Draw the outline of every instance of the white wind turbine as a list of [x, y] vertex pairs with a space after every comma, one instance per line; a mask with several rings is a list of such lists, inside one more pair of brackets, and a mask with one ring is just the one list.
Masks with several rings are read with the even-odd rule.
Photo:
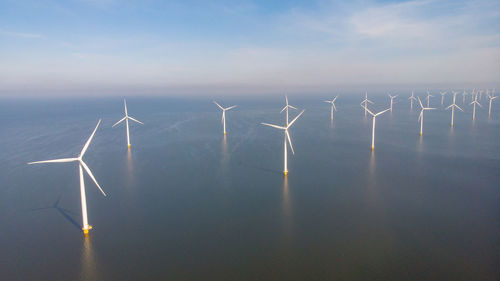
[[492, 101], [496, 98], [498, 97], [496, 96], [494, 96], [494, 90], [493, 90], [491, 95], [488, 96], [489, 100], [490, 98], [489, 103], [489, 108], [488, 117], [490, 117], [491, 113]]
[[90, 177], [94, 182], [103, 195], [106, 196], [105, 192], [102, 189], [96, 180], [94, 176], [89, 168], [82, 159], [101, 121], [99, 120], [94, 130], [84, 146], [78, 157], [74, 158], [66, 158], [60, 159], [30, 162], [28, 164], [52, 163], [73, 162], [78, 162], [79, 170], [81, 200], [82, 214], [83, 225], [82, 229], [84, 234], [88, 234], [89, 230], [92, 229], [92, 226], [88, 224], [87, 211], [86, 198], [83, 169], [85, 170]]
[[126, 100], [124, 98], [124, 106], [125, 116], [113, 125], [112, 127], [114, 127], [120, 123], [125, 120], [126, 126], [127, 142], [127, 146], [129, 149], [131, 145], [130, 143], [129, 124], [128, 120], [130, 119], [131, 120], [136, 122], [140, 124], [145, 124], [133, 118], [128, 115]]
[[465, 104], [465, 101], [467, 93], [465, 90], [465, 88], [462, 94], [463, 102], [461, 103]]
[[480, 103], [477, 100], [478, 95], [477, 94], [474, 96], [474, 100], [469, 104], [473, 105], [473, 116], [472, 120], [475, 120], [476, 104], [480, 106], [481, 107], [482, 107]]
[[375, 114], [372, 112], [366, 107], [365, 106], [365, 110], [367, 110], [372, 116], [372, 121], [373, 119], [372, 126], [372, 139], [371, 150], [374, 150], [374, 146], [375, 132], [376, 118], [377, 116], [382, 114], [390, 110], [390, 108], [387, 109], [382, 111]]
[[408, 99], [410, 100], [410, 109], [413, 110], [413, 102], [417, 100], [414, 96], [414, 92], [412, 91], [411, 95]]
[[432, 110], [436, 108], [424, 107], [423, 105], [419, 97], [418, 99], [419, 103], [422, 109], [418, 119], [421, 123], [420, 130], [420, 136], [422, 136], [423, 132], [423, 127], [424, 111], [427, 110]]
[[373, 104], [373, 102], [369, 100], [367, 96], [367, 92], [365, 92], [365, 99], [359, 104], [366, 109], [364, 111], [365, 116], [367, 115], [367, 111], [366, 107], [368, 106], [368, 102], [369, 103]]
[[434, 97], [434, 96], [430, 94], [428, 90], [427, 91], [427, 98], [426, 96], [427, 103], [427, 107], [431, 106], [430, 105], [430, 97]]
[[294, 151], [290, 136], [288, 130], [299, 117], [303, 114], [304, 110], [302, 110], [290, 123], [285, 126], [280, 126], [267, 123], [261, 123], [261, 124], [279, 129], [284, 130], [284, 168], [283, 172], [285, 176], [286, 176], [288, 172], [287, 167], [287, 139], [289, 144], [293, 154], [294, 154]]
[[333, 120], [333, 115], [334, 109], [336, 112], [335, 102], [338, 97], [338, 94], [333, 100], [329, 101], [330, 100], [326, 100], [323, 102], [330, 103], [331, 105], [331, 120]]
[[281, 114], [284, 111], [286, 111], [286, 123], [288, 126], [289, 120], [288, 122], [289, 118], [289, 110], [288, 112], [289, 108], [291, 108], [297, 110], [298, 110], [297, 108], [291, 105], [289, 105], [287, 96], [285, 96], [286, 105], [285, 106], [280, 112]]
[[444, 98], [447, 93], [446, 91], [444, 92], [440, 92], [441, 98], [441, 106], [443, 106], [444, 102]]
[[215, 101], [212, 101], [223, 111], [222, 116], [221, 122], [223, 123], [223, 134], [226, 135], [226, 130], [225, 113], [226, 111], [234, 108], [238, 106], [236, 105], [232, 106], [225, 108], [224, 108], [219, 104]]
[[398, 95], [391, 96], [389, 93], [388, 95], [390, 98], [390, 112], [392, 112], [393, 104], [394, 97], [395, 99]]
[[457, 108], [462, 111], [464, 111], [457, 105], [456, 104], [456, 94], [457, 96], [458, 92], [453, 92], [453, 103], [447, 107], [445, 108], [447, 109], [451, 108], [452, 113], [451, 116], [451, 127], [455, 126], [454, 125], [454, 109]]

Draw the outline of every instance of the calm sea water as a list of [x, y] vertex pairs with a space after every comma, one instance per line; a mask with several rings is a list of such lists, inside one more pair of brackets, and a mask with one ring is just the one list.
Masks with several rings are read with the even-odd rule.
[[[110, 128], [124, 113], [121, 99], [69, 100], [3, 100], [0, 104], [0, 179], [0, 280], [500, 280], [500, 104], [495, 104], [491, 120], [484, 108], [478, 110], [476, 122], [471, 121], [472, 108], [465, 105], [465, 113], [457, 112], [453, 130], [449, 127], [450, 112], [441, 109], [439, 97], [431, 101], [439, 110], [425, 112], [423, 137], [419, 137], [418, 110], [410, 112], [407, 97], [399, 98], [392, 111], [377, 118], [376, 149], [370, 152], [371, 117], [365, 118], [359, 105], [361, 95], [339, 97], [333, 123], [329, 118], [329, 105], [321, 101], [327, 97], [290, 97], [291, 104], [307, 110], [290, 130], [296, 154], [289, 156], [289, 176], [283, 178], [283, 134], [278, 130], [263, 126], [259, 122], [284, 123], [282, 98], [274, 97], [262, 99], [227, 98], [218, 100], [225, 105], [239, 104], [238, 108], [227, 112], [227, 137], [223, 137], [219, 109], [207, 99], [128, 98], [129, 114], [146, 124], [130, 123], [132, 149], [127, 151], [124, 125]], [[86, 181], [89, 222], [94, 228], [87, 239], [81, 233], [81, 212], [77, 164], [69, 163], [27, 166], [25, 162], [77, 156], [99, 119], [104, 119], [84, 159], [109, 197], [103, 197], [87, 176]], [[373, 97], [376, 111], [387, 108], [388, 96]]]

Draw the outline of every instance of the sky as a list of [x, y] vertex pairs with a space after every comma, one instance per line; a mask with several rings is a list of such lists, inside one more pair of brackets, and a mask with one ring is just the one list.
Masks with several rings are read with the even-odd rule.
[[166, 94], [190, 95], [204, 93], [246, 94], [319, 92], [357, 90], [373, 87], [433, 87], [468, 88], [497, 87], [500, 83], [500, 1], [496, 0], [348, 1], [225, 1], [75, 0], [61, 1], [39, 0], [0, 0], [0, 96]]

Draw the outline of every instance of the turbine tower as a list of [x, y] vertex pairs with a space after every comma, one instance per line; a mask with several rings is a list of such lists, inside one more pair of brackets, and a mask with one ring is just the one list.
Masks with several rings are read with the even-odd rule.
[[365, 110], [370, 113], [371, 116], [372, 114], [372, 137], [371, 150], [374, 150], [374, 145], [375, 133], [376, 117], [390, 110], [390, 108], [387, 109], [382, 111], [375, 114], [372, 112], [366, 107], [365, 106]]
[[298, 118], [303, 114], [304, 110], [302, 110], [290, 123], [285, 126], [280, 126], [267, 123], [261, 123], [261, 124], [279, 129], [284, 130], [284, 168], [283, 172], [286, 177], [288, 173], [287, 166], [287, 141], [294, 155], [294, 151], [291, 139], [289, 133], [289, 129]]
[[428, 90], [427, 91], [427, 98], [426, 96], [427, 103], [427, 107], [431, 106], [430, 105], [430, 97], [434, 97], [434, 96], [430, 94]]
[[474, 100], [469, 104], [473, 105], [473, 116], [472, 120], [475, 120], [476, 104], [480, 106], [481, 107], [482, 107], [481, 105], [477, 100], [477, 93], [474, 97]]
[[419, 103], [421, 107], [422, 108], [418, 119], [421, 123], [420, 130], [420, 136], [424, 135], [423, 134], [423, 127], [424, 111], [427, 110], [432, 110], [436, 108], [424, 107], [420, 99], [419, 97], [418, 99]]
[[465, 104], [465, 101], [467, 93], [465, 90], [465, 88], [462, 94], [463, 102], [461, 103]]
[[414, 92], [412, 91], [411, 95], [408, 99], [410, 100], [410, 109], [412, 112], [413, 108], [413, 102], [417, 100], [414, 96]]
[[226, 135], [226, 130], [225, 113], [226, 111], [231, 109], [237, 107], [237, 105], [232, 106], [225, 108], [224, 108], [219, 104], [215, 101], [213, 101], [222, 111], [222, 117], [221, 121], [223, 125], [223, 134]]
[[443, 106], [444, 102], [444, 98], [447, 93], [446, 91], [444, 92], [440, 92], [441, 98], [441, 106]]
[[451, 118], [451, 127], [455, 126], [454, 125], [454, 109], [457, 108], [462, 111], [464, 111], [457, 105], [456, 104], [456, 94], [457, 96], [458, 92], [453, 92], [453, 103], [447, 107], [446, 106], [446, 110], [450, 108], [451, 108], [451, 113], [452, 111]]
[[365, 117], [367, 114], [367, 110], [366, 108], [368, 104], [369, 103], [373, 104], [373, 102], [369, 100], [367, 96], [367, 92], [365, 92], [365, 99], [359, 104], [366, 109], [364, 111]]
[[330, 103], [331, 105], [331, 120], [333, 120], [333, 115], [334, 109], [336, 112], [335, 102], [338, 97], [338, 94], [334, 99], [330, 101], [331, 100], [326, 100], [323, 102]]
[[30, 162], [28, 164], [54, 163], [73, 162], [78, 162], [79, 171], [80, 187], [81, 202], [82, 212], [82, 221], [83, 219], [82, 229], [84, 234], [88, 234], [89, 230], [92, 229], [92, 226], [88, 224], [86, 196], [84, 181], [84, 177], [83, 170], [85, 170], [88, 175], [94, 182], [103, 195], [106, 196], [105, 192], [102, 189], [96, 180], [90, 169], [82, 159], [101, 121], [100, 118], [94, 130], [84, 146], [78, 157], [74, 158], [66, 158], [60, 159]]
[[289, 110], [288, 112], [289, 108], [291, 108], [297, 110], [297, 108], [291, 105], [289, 105], [287, 96], [285, 96], [286, 105], [285, 106], [280, 112], [281, 114], [284, 111], [286, 111], [286, 123], [288, 126], [289, 120], [288, 122], [289, 118]]
[[492, 101], [498, 97], [496, 96], [494, 96], [494, 90], [493, 90], [491, 95], [488, 96], [489, 100], [490, 98], [489, 103], [489, 108], [488, 117], [490, 117], [491, 113]]
[[393, 104], [394, 97], [395, 99], [398, 95], [391, 96], [389, 93], [388, 95], [390, 98], [390, 112], [392, 112]]
[[145, 124], [135, 119], [128, 115], [126, 100], [124, 98], [124, 107], [125, 115], [122, 119], [115, 123], [112, 127], [114, 127], [120, 123], [125, 120], [126, 124], [126, 130], [127, 142], [127, 146], [129, 149], [131, 145], [130, 140], [129, 127], [129, 123], [128, 121], [129, 119], [140, 124]]

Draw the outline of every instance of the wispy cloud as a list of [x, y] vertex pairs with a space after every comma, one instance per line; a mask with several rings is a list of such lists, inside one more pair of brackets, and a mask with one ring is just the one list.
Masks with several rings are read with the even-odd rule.
[[45, 37], [41, 34], [33, 33], [21, 32], [9, 31], [0, 29], [0, 34], [3, 35], [20, 38], [33, 39], [42, 38]]

